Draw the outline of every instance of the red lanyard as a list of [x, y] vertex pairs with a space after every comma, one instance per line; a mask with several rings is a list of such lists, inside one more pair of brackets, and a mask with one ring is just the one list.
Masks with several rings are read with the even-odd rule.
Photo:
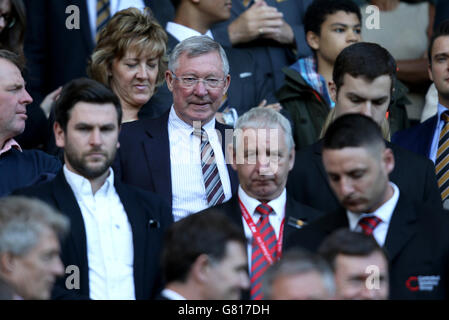
[[[270, 254], [265, 242], [264, 242], [256, 225], [242, 202], [239, 197], [240, 207], [244, 218], [248, 226], [252, 233], [254, 238], [259, 246], [266, 260], [270, 265], [274, 263], [274, 261], [271, 254]], [[278, 261], [281, 256], [282, 252], [283, 234], [285, 217], [281, 223], [276, 249], [276, 255]]]

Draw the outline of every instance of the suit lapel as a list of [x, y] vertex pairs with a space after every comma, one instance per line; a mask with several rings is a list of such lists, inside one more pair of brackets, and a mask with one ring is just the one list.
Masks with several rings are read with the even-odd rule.
[[236, 193], [239, 183], [237, 174], [234, 170], [230, 164], [233, 159], [229, 159], [226, 149], [227, 145], [232, 142], [233, 133], [233, 129], [220, 123], [216, 120], [215, 125], [216, 129], [220, 135], [219, 139], [221, 143], [222, 150], [224, 157], [227, 169], [231, 184], [231, 188], [232, 194]]
[[60, 211], [69, 217], [71, 225], [70, 230], [71, 228], [70, 237], [76, 250], [76, 254], [78, 257], [77, 261], [81, 261], [84, 266], [88, 267], [87, 250], [87, 243], [85, 226], [81, 211], [74, 194], [70, 186], [67, 182], [64, 175], [63, 170], [61, 170], [55, 178], [52, 185], [54, 198]]
[[427, 157], [431, 156], [430, 155], [430, 151], [434, 135], [438, 122], [438, 117], [437, 115], [431, 118], [433, 119], [429, 121], [429, 125], [424, 128], [425, 132], [422, 135], [423, 139], [425, 139], [423, 142], [423, 153], [421, 153]]
[[238, 195], [236, 194], [227, 202], [222, 205], [227, 205], [227, 209], [225, 211], [230, 219], [232, 221], [238, 226], [240, 227], [243, 233], [244, 233], [244, 228], [241, 211], [238, 199]]
[[389, 260], [391, 263], [401, 250], [409, 241], [416, 231], [416, 222], [417, 218], [416, 211], [412, 205], [407, 202], [401, 194], [398, 201], [398, 202], [391, 218], [384, 246]]
[[294, 219], [296, 224], [299, 220], [304, 222], [308, 220], [307, 217], [303, 216], [302, 212], [297, 211], [298, 207], [296, 207], [293, 199], [288, 195], [287, 196], [285, 214], [284, 226], [283, 243], [285, 243], [286, 239], [288, 239], [291, 233], [292, 233], [296, 230], [298, 230], [298, 228], [290, 225]]
[[146, 257], [145, 248], [147, 241], [147, 233], [146, 235], [147, 226], [146, 215], [143, 214], [141, 208], [137, 205], [138, 201], [130, 190], [126, 188], [116, 179], [114, 185], [126, 212], [132, 231], [134, 259], [134, 279], [136, 299], [139, 299], [144, 296], [144, 287], [145, 257]]
[[170, 108], [166, 113], [155, 121], [147, 122], [152, 124], [146, 127], [146, 131], [147, 135], [142, 143], [147, 160], [146, 162], [149, 167], [149, 170], [153, 179], [155, 193], [160, 194], [171, 206], [172, 202], [171, 171], [170, 162], [170, 146], [168, 134], [168, 119]]

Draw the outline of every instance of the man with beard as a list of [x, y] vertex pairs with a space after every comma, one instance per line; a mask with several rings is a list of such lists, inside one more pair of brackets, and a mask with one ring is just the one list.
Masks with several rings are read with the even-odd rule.
[[18, 193], [42, 199], [52, 205], [68, 217], [71, 223], [70, 235], [66, 241], [62, 243], [62, 261], [67, 266], [75, 266], [73, 273], [66, 274], [65, 278], [56, 283], [52, 297], [58, 299], [146, 299], [153, 298], [162, 287], [159, 269], [159, 257], [163, 233], [172, 220], [168, 204], [155, 195], [136, 188], [124, 185], [114, 178], [114, 173], [110, 166], [114, 159], [118, 144], [118, 138], [122, 112], [118, 98], [109, 89], [91, 79], [78, 79], [70, 82], [64, 87], [55, 106], [55, 122], [54, 129], [57, 147], [64, 148], [65, 165], [53, 181], [35, 188], [24, 189]]

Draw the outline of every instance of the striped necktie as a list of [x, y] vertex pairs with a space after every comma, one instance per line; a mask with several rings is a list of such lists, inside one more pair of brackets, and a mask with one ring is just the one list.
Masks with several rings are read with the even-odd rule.
[[440, 133], [437, 154], [435, 163], [436, 167], [436, 176], [441, 195], [443, 203], [449, 196], [449, 133], [449, 112], [445, 112], [441, 114], [441, 119], [444, 123], [443, 127]]
[[[253, 237], [252, 244], [251, 267], [251, 273], [250, 280], [251, 284], [250, 295], [252, 300], [259, 300], [263, 299], [261, 284], [262, 277], [267, 268], [269, 267], [269, 263], [264, 256], [260, 247]], [[274, 211], [267, 203], [262, 203], [256, 208], [256, 212], [260, 213], [260, 218], [256, 225], [257, 229], [268, 249], [275, 262], [276, 260], [276, 247], [277, 241], [275, 232], [269, 221], [269, 215]]]
[[243, 0], [243, 5], [246, 7], [248, 7], [253, 4], [253, 0]]
[[374, 230], [382, 220], [379, 218], [375, 216], [371, 216], [369, 217], [365, 217], [359, 220], [358, 224], [359, 224], [363, 231], [363, 233], [369, 236], [373, 234]]
[[207, 132], [202, 128], [200, 130], [195, 128], [193, 134], [201, 138], [201, 142], [200, 146], [201, 156], [201, 161], [202, 171], [205, 188], [208, 204], [209, 206], [213, 206], [219, 204], [223, 202], [225, 198], [224, 191], [220, 178], [218, 169], [215, 158], [214, 152], [208, 138]]
[[109, 20], [111, 15], [110, 10], [110, 1], [108, 0], [97, 0], [97, 4], [96, 9], [97, 13], [96, 22], [96, 40], [98, 41], [99, 34], [102, 29], [107, 23]]

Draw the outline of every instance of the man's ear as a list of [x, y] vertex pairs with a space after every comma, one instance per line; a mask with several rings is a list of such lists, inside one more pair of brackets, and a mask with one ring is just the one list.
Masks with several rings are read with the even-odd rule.
[[207, 254], [200, 254], [196, 259], [192, 265], [190, 271], [190, 277], [192, 277], [197, 282], [204, 283], [208, 281], [209, 277], [210, 258], [209, 258]]
[[10, 274], [14, 269], [14, 256], [9, 252], [7, 252], [0, 255], [0, 273], [6, 275], [6, 274]]
[[64, 148], [65, 146], [65, 133], [61, 126], [58, 122], [55, 122], [53, 128], [55, 137], [56, 145], [61, 148]]
[[229, 87], [231, 80], [231, 76], [228, 74], [225, 79], [225, 86], [223, 91], [223, 95], [225, 95]]
[[320, 47], [319, 42], [320, 44], [320, 36], [313, 32], [312, 31], [308, 31], [306, 35], [306, 40], [309, 45], [313, 50], [318, 51]]
[[387, 173], [390, 174], [393, 170], [395, 165], [395, 161], [393, 152], [390, 148], [386, 148], [383, 153], [383, 160]]
[[428, 65], [428, 74], [431, 81], [435, 81], [433, 79], [432, 71], [432, 67], [430, 63]]
[[168, 69], [165, 73], [165, 78], [168, 89], [172, 92], [173, 92], [173, 81], [175, 80], [173, 76], [171, 71], [169, 70]]
[[331, 80], [328, 84], [330, 96], [334, 103], [338, 102], [337, 101], [337, 89], [336, 84], [332, 81]]

